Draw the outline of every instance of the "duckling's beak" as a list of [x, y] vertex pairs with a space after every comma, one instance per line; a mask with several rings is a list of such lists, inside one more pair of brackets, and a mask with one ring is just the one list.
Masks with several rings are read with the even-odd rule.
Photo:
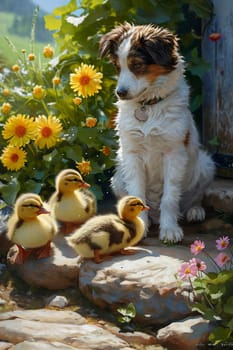
[[84, 188], [90, 188], [91, 186], [91, 185], [85, 182], [81, 183], [81, 186], [79, 187]]
[[151, 208], [149, 206], [145, 205], [144, 206], [142, 209], [142, 211], [149, 210]]
[[50, 214], [50, 212], [46, 209], [43, 207], [41, 207], [37, 212], [38, 215], [45, 214]]

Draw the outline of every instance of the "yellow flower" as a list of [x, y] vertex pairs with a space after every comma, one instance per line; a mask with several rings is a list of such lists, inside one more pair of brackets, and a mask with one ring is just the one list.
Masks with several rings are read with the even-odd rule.
[[30, 53], [28, 56], [28, 58], [30, 61], [34, 61], [35, 59], [35, 54], [34, 53]]
[[90, 117], [86, 118], [86, 119], [85, 123], [87, 127], [91, 128], [95, 126], [97, 122], [97, 119], [93, 117]]
[[12, 69], [14, 72], [18, 72], [20, 69], [20, 67], [16, 64], [12, 66]]
[[45, 91], [40, 85], [36, 85], [33, 89], [33, 92], [32, 93], [34, 98], [38, 99], [39, 100], [43, 99], [43, 98], [45, 95]]
[[82, 101], [83, 100], [79, 97], [75, 97], [74, 99], [73, 97], [73, 103], [76, 105], [80, 105]]
[[31, 139], [35, 139], [36, 135], [36, 132], [34, 120], [28, 116], [27, 116], [20, 114], [15, 115], [17, 116], [14, 115], [9, 118], [5, 124], [3, 128], [2, 134], [4, 139], [9, 139], [11, 145], [17, 146], [20, 147], [25, 145], [29, 143]]
[[59, 139], [59, 134], [62, 130], [62, 126], [59, 120], [55, 117], [50, 115], [47, 117], [43, 115], [41, 115], [37, 117], [35, 121], [37, 126], [37, 137], [35, 141], [35, 144], [40, 148], [50, 148], [54, 146], [57, 142]]
[[96, 71], [94, 67], [94, 66], [81, 63], [80, 67], [75, 69], [75, 73], [70, 74], [70, 82], [71, 88], [81, 96], [85, 98], [85, 97], [92, 96], [99, 91], [102, 87], [101, 88], [102, 78], [102, 73]]
[[9, 89], [5, 88], [3, 91], [3, 96], [7, 97], [9, 94]]
[[79, 170], [82, 175], [87, 175], [91, 172], [91, 168], [90, 161], [81, 160], [83, 161], [81, 162], [76, 162], [76, 166], [78, 170]]
[[15, 170], [16, 171], [22, 168], [25, 164], [27, 160], [26, 159], [26, 152], [22, 149], [18, 147], [12, 145], [8, 145], [8, 146], [4, 148], [1, 158], [2, 164], [9, 170], [13, 171]]
[[61, 81], [61, 79], [57, 76], [55, 76], [52, 81], [54, 85], [59, 85]]
[[52, 58], [54, 55], [54, 50], [50, 45], [46, 45], [48, 46], [45, 46], [43, 50], [43, 54], [45, 58]]
[[109, 147], [105, 146], [103, 146], [101, 150], [101, 151], [105, 156], [109, 156], [111, 151]]
[[8, 115], [10, 112], [12, 108], [11, 104], [6, 102], [2, 104], [1, 109], [2, 113], [6, 115]]

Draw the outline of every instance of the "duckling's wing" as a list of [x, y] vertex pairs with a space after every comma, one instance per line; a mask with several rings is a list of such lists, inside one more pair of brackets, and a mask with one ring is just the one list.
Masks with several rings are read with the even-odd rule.
[[55, 206], [54, 205], [57, 203], [55, 202], [59, 202], [61, 199], [62, 194], [57, 191], [53, 193], [49, 199], [48, 204], [51, 208]]
[[136, 226], [135, 222], [129, 221], [124, 220], [123, 225], [124, 223], [124, 226], [128, 229], [130, 236], [128, 240], [128, 242], [129, 242], [134, 239], [137, 233]]
[[19, 228], [23, 224], [23, 220], [18, 218], [14, 213], [13, 215], [9, 217], [7, 225], [8, 229], [7, 232], [7, 236], [9, 240], [13, 240], [12, 239], [14, 235], [15, 230]]
[[86, 205], [85, 208], [86, 213], [89, 214], [95, 215], [97, 211], [96, 197], [95, 196], [92, 192], [84, 188], [81, 188], [79, 191], [82, 196], [84, 200]]
[[71, 244], [76, 244], [87, 243], [91, 249], [101, 249], [104, 245], [107, 249], [114, 245], [118, 245], [122, 243], [129, 235], [124, 233], [127, 228], [124, 225], [124, 223], [117, 215], [113, 214], [107, 215], [101, 215], [90, 219], [69, 238]]

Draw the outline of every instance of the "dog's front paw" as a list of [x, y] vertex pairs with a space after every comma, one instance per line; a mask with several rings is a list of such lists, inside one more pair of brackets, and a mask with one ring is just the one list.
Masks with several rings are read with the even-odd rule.
[[188, 222], [199, 221], [203, 221], [205, 218], [205, 211], [203, 207], [200, 206], [196, 206], [191, 208], [187, 211], [186, 216]]
[[165, 243], [176, 243], [182, 241], [183, 235], [183, 231], [180, 227], [176, 225], [177, 226], [166, 228], [160, 228], [160, 237], [159, 235], [160, 240], [164, 242]]

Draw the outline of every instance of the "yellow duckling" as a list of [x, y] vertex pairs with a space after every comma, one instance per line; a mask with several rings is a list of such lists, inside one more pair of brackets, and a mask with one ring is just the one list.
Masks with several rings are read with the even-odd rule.
[[37, 258], [42, 258], [50, 256], [50, 249], [51, 251], [50, 243], [57, 231], [56, 223], [53, 218], [49, 215], [49, 211], [45, 208], [39, 195], [32, 193], [26, 193], [19, 196], [15, 203], [14, 210], [7, 223], [8, 227], [7, 236], [9, 240], [16, 244], [18, 248], [18, 251], [14, 257], [12, 262], [19, 264], [23, 264], [31, 253]]
[[118, 214], [110, 214], [100, 215], [92, 218], [85, 223], [82, 227], [78, 229], [68, 238], [68, 242], [79, 255], [84, 258], [93, 258], [96, 263], [99, 263], [104, 260], [113, 253], [130, 254], [136, 253], [135, 252], [124, 248], [135, 245], [143, 238], [144, 228], [144, 223], [142, 219], [137, 216], [142, 212], [149, 209], [140, 198], [133, 196], [126, 196], [119, 200], [117, 207]]
[[52, 213], [56, 220], [60, 222], [62, 226], [60, 231], [65, 234], [67, 234], [71, 232], [85, 222], [91, 217], [96, 214], [96, 199], [92, 192], [87, 189], [91, 186], [84, 181], [81, 175], [78, 171], [71, 169], [67, 169], [61, 171], [57, 176], [55, 181], [56, 185], [56, 192], [50, 197], [49, 201], [49, 205], [51, 209]]

